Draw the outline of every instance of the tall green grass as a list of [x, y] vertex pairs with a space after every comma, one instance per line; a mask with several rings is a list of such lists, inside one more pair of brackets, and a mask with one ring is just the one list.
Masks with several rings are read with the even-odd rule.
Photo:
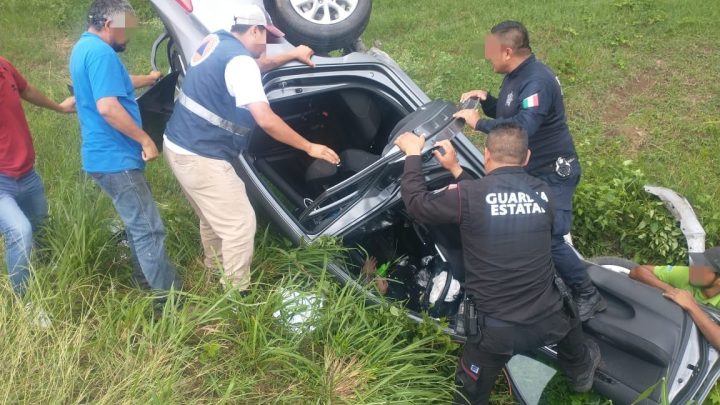
[[[147, 172], [166, 227], [169, 255], [178, 265], [186, 283], [159, 317], [148, 294], [130, 287], [128, 254], [112, 239], [111, 225], [117, 218], [109, 202], [80, 171], [77, 119], [26, 106], [38, 156], [37, 167], [46, 185], [51, 214], [43, 255], [33, 260], [34, 280], [27, 297], [48, 312], [54, 325], [45, 331], [35, 328], [3, 278], [0, 284], [0, 403], [442, 403], [450, 400], [456, 348], [432, 326], [411, 324], [399, 311], [390, 311], [386, 305], [370, 305], [354, 290], [339, 287], [326, 273], [326, 264], [343, 252], [333, 241], [297, 249], [268, 231], [259, 233], [253, 267], [254, 294], [244, 299], [217, 289], [217, 280], [203, 269], [196, 219], [163, 161], [149, 163]], [[364, 38], [386, 49], [432, 97], [454, 100], [466, 89], [481, 87], [496, 91], [500, 80], [482, 60], [482, 37], [493, 24], [507, 18], [521, 19], [529, 26], [535, 51], [558, 72], [564, 85], [570, 123], [582, 156], [602, 157], [608, 166], [586, 170], [587, 196], [607, 191], [623, 161], [633, 159], [651, 181], [680, 190], [698, 207], [711, 241], [718, 241], [718, 122], [718, 43], [720, 8], [714, 1], [627, 0], [522, 2], [456, 1], [444, 3], [426, 0], [410, 3], [399, 0], [375, 0], [373, 17]], [[90, 1], [2, 0], [0, 7], [0, 54], [15, 63], [31, 82], [57, 100], [66, 96], [68, 49], [84, 29], [83, 18]], [[131, 72], [148, 72], [149, 42], [162, 30], [158, 20], [148, 21], [133, 38], [124, 59]], [[316, 302], [315, 315], [302, 328], [285, 321], [293, 312], [286, 291], [301, 291]], [[601, 403], [595, 396], [559, 395], [571, 403]], [[496, 403], [513, 403], [502, 385], [492, 399]], [[152, 14], [147, 2], [133, 2], [145, 19]], [[595, 254], [624, 252], [618, 246], [598, 244], [612, 250]], [[576, 228], [576, 238], [593, 234]], [[597, 223], [598, 214], [579, 223]], [[708, 401], [718, 404], [718, 389]], [[184, 300], [181, 308], [172, 306], [175, 299]]]
[[[360, 291], [340, 287], [326, 272], [327, 263], [338, 258], [344, 250], [332, 241], [296, 249], [266, 229], [258, 233], [253, 264], [253, 294], [246, 298], [220, 290], [217, 278], [203, 269], [196, 218], [162, 160], [148, 164], [147, 174], [166, 227], [168, 252], [184, 277], [184, 290], [173, 295], [160, 314], [154, 306], [152, 296], [131, 286], [128, 252], [113, 239], [113, 225], [118, 219], [109, 201], [79, 167], [79, 127], [74, 116], [63, 116], [25, 105], [38, 156], [37, 167], [46, 185], [51, 217], [32, 269], [34, 274], [27, 299], [47, 312], [53, 323], [49, 329], [36, 328], [33, 317], [13, 295], [4, 277], [0, 281], [0, 403], [367, 403], [447, 402], [451, 397], [455, 347], [436, 328], [424, 327], [421, 332], [399, 311], [389, 311], [387, 305], [368, 305]], [[88, 2], [52, 2], [4, 0], [0, 17], [0, 54], [11, 60], [32, 83], [58, 101], [67, 95], [67, 56], [71, 45], [84, 29], [82, 21]], [[149, 43], [161, 30], [157, 21], [151, 21], [135, 34], [124, 60], [132, 72], [148, 72]], [[301, 326], [287, 322], [297, 312], [288, 301], [289, 290], [315, 298], [314, 315]], [[149, 14], [144, 3], [140, 14]]]
[[[389, 311], [387, 305], [367, 305], [361, 292], [348, 287], [340, 288], [322, 269], [331, 256], [314, 252], [319, 262], [307, 259], [313, 248], [288, 249], [266, 233], [260, 241], [255, 261], [263, 270], [252, 275], [258, 281], [250, 297], [241, 297], [232, 291], [222, 293], [214, 280], [196, 281], [192, 289], [173, 295], [160, 315], [154, 311], [152, 297], [123, 285], [121, 277], [104, 275], [94, 264], [74, 271], [56, 266], [65, 261], [56, 256], [47, 267], [39, 266], [28, 298], [49, 313], [54, 325], [48, 329], [35, 328], [19, 300], [4, 299], [0, 309], [2, 332], [0, 402], [7, 403], [293, 403], [410, 403], [423, 401], [444, 402], [450, 399], [455, 358], [451, 347], [437, 330], [420, 334], [412, 332], [417, 328], [399, 311]], [[309, 310], [312, 315], [303, 324], [291, 323], [288, 319]], [[98, 249], [99, 263], [110, 261], [112, 248]], [[288, 300], [290, 290], [313, 301]], [[278, 251], [296, 257], [294, 261], [278, 258]], [[12, 297], [7, 283], [3, 283], [2, 296]], [[179, 309], [173, 304], [181, 297], [183, 304]]]

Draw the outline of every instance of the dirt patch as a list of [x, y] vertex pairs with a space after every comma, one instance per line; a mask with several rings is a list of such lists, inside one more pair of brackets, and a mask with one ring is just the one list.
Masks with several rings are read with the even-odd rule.
[[658, 78], [662, 77], [661, 72], [665, 64], [663, 60], [655, 60], [655, 66], [639, 73], [622, 84], [613, 93], [602, 110], [602, 121], [606, 129], [605, 134], [609, 137], [623, 137], [628, 140], [630, 147], [629, 152], [635, 153], [642, 149], [648, 142], [648, 136], [647, 129], [629, 124], [628, 119], [631, 113], [639, 109], [636, 100], [646, 97], [651, 97], [658, 84]]

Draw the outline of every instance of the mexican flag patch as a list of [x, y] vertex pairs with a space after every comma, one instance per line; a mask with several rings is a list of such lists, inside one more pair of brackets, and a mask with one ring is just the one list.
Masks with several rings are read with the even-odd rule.
[[534, 94], [526, 98], [522, 101], [522, 108], [525, 109], [539, 107], [539, 97], [537, 93]]

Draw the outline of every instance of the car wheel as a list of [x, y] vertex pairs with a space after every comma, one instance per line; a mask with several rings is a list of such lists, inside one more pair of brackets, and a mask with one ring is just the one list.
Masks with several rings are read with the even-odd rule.
[[284, 31], [289, 41], [296, 45], [308, 45], [316, 52], [323, 53], [338, 49], [351, 47], [360, 36], [368, 24], [372, 7], [372, 0], [266, 0], [266, 7], [271, 11], [274, 24]]
[[614, 271], [627, 274], [635, 267], [639, 265], [638, 264], [630, 260], [618, 257], [608, 256], [601, 256], [587, 259], [587, 261], [601, 266]]

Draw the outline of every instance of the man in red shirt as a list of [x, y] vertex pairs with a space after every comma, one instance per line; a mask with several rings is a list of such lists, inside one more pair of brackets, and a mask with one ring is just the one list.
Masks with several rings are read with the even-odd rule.
[[0, 230], [4, 239], [7, 268], [14, 292], [20, 296], [24, 295], [29, 274], [29, 258], [32, 245], [32, 234], [42, 224], [48, 213], [48, 207], [42, 182], [34, 168], [35, 154], [29, 128], [22, 106], [21, 98], [35, 105], [63, 113], [71, 113], [75, 111], [75, 97], [68, 98], [59, 104], [50, 99], [37, 89], [28, 83], [10, 62], [0, 56]]

